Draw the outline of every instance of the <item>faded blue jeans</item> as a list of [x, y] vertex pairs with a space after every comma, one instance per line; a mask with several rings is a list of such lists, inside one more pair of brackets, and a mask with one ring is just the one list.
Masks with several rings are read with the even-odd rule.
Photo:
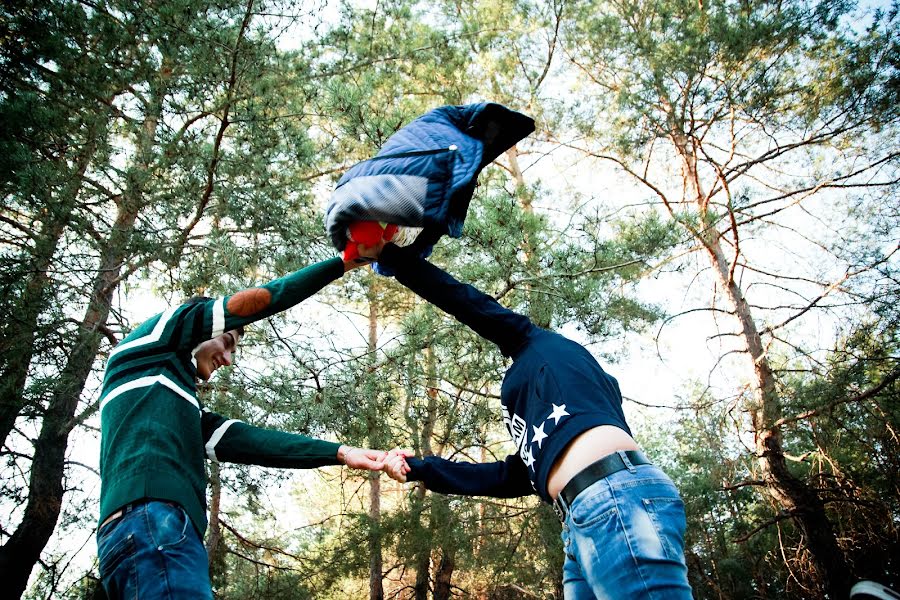
[[179, 506], [158, 500], [130, 504], [123, 516], [101, 527], [97, 535], [100, 576], [110, 600], [129, 599], [212, 599], [207, 553], [198, 533], [183, 509]]
[[638, 465], [612, 474], [596, 482], [578, 495], [570, 506], [563, 525], [562, 537], [566, 555], [563, 572], [564, 600], [623, 600], [640, 599], [679, 600], [692, 598], [684, 555], [685, 512], [683, 503], [671, 479], [655, 465]]

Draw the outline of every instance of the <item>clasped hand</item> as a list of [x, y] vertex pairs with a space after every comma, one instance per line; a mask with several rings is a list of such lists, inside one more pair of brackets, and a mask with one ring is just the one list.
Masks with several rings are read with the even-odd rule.
[[414, 455], [413, 451], [396, 448], [389, 451], [377, 450], [354, 447], [340, 446], [338, 453], [338, 459], [346, 466], [357, 469], [367, 469], [373, 471], [383, 471], [398, 482], [406, 482], [406, 475], [410, 469], [405, 459]]

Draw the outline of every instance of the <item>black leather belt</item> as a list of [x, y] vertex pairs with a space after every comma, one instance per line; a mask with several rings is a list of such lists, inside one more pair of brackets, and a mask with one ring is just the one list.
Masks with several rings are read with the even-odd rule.
[[[98, 527], [98, 531], [108, 524], [118, 519], [131, 511], [140, 505], [152, 501], [156, 501], [153, 499], [143, 499], [125, 505], [110, 514]], [[175, 502], [164, 500], [157, 500], [174, 507], [180, 506]]]
[[566, 484], [553, 503], [553, 508], [560, 520], [564, 522], [569, 507], [578, 495], [587, 488], [598, 481], [612, 474], [629, 468], [633, 465], [643, 465], [652, 464], [643, 452], [635, 450], [619, 451], [608, 455], [589, 465], [579, 472]]

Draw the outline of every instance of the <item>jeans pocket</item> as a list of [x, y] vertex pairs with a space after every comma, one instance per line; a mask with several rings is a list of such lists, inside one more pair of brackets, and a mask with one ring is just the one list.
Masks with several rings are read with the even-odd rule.
[[642, 502], [644, 509], [652, 522], [659, 541], [667, 558], [681, 560], [683, 555], [684, 538], [686, 523], [684, 505], [680, 497], [662, 497], [660, 498], [645, 498]]
[[594, 505], [587, 505], [579, 507], [579, 511], [572, 511], [571, 519], [574, 526], [581, 529], [594, 527], [614, 518], [618, 512], [615, 506], [605, 508]]
[[608, 486], [603, 481], [599, 481], [584, 491], [575, 498], [570, 508], [570, 516], [573, 526], [580, 528], [593, 527], [609, 520], [617, 514], [617, 504], [610, 494]]
[[155, 501], [148, 504], [146, 514], [149, 529], [153, 544], [160, 550], [177, 546], [186, 540], [190, 521], [185, 511], [179, 506], [163, 502]]
[[123, 536], [114, 536], [111, 532], [98, 541], [99, 572], [102, 580], [105, 582], [116, 573], [117, 569], [127, 562], [125, 566], [129, 570], [133, 569], [133, 560], [136, 550], [133, 532]]

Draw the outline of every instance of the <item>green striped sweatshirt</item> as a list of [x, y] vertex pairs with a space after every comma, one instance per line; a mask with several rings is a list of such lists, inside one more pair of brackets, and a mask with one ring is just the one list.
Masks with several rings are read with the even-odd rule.
[[202, 407], [197, 398], [195, 349], [201, 343], [228, 331], [286, 310], [305, 299], [342, 275], [345, 267], [339, 257], [312, 265], [262, 286], [222, 298], [177, 306], [147, 320], [121, 341], [110, 353], [100, 394], [101, 430], [100, 470], [101, 478], [100, 523], [121, 506], [146, 498], [176, 502], [184, 508], [202, 537], [207, 526], [205, 459], [284, 468], [309, 468], [336, 464], [339, 444], [257, 427], [226, 418]]

